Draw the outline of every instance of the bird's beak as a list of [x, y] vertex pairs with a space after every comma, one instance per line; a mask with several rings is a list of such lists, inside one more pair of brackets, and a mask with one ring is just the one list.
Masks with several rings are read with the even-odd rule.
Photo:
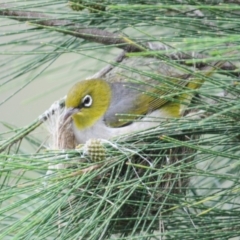
[[76, 113], [79, 112], [80, 109], [78, 108], [69, 108], [65, 110], [63, 118], [64, 122], [71, 116]]

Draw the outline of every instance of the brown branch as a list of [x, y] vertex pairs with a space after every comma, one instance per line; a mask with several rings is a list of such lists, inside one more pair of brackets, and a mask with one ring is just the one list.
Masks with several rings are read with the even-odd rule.
[[96, 73], [92, 76], [87, 78], [88, 79], [101, 78], [103, 77], [108, 73], [114, 68], [116, 64], [113, 63], [118, 63], [122, 62], [122, 61], [125, 57], [125, 51], [124, 51], [122, 52], [113, 60], [112, 64], [109, 64], [103, 68], [98, 72]]
[[[114, 46], [118, 45], [119, 48], [123, 49], [128, 52], [137, 52], [145, 50], [144, 47], [139, 45], [125, 37], [118, 34], [109, 32], [109, 31], [93, 28], [86, 28], [79, 24], [74, 23], [68, 20], [57, 19], [53, 19], [53, 17], [48, 15], [37, 12], [29, 11], [24, 11], [12, 10], [8, 8], [11, 6], [4, 4], [0, 4], [1, 9], [0, 10], [0, 16], [7, 16], [12, 19], [20, 21], [27, 21], [31, 24], [36, 26], [40, 28], [45, 28], [70, 35], [87, 40], [99, 43], [106, 45], [114, 45]], [[62, 28], [67, 26], [69, 29]]]
[[[119, 35], [121, 34], [112, 33], [108, 31], [94, 28], [86, 28], [80, 24], [77, 24], [69, 20], [58, 19], [54, 19], [52, 16], [37, 12], [31, 11], [26, 11], [12, 10], [13, 7], [6, 4], [0, 4], [0, 16], [7, 16], [12, 19], [19, 21], [27, 21], [31, 24], [39, 28], [43, 28], [73, 36], [94, 42], [106, 45], [113, 45], [126, 51], [127, 52], [141, 52], [149, 50], [160, 51], [165, 51], [173, 47], [160, 43], [155, 43], [149, 42], [142, 45], [133, 41], [126, 37]], [[176, 53], [165, 54], [166, 57], [171, 59], [176, 60], [185, 65], [185, 60], [196, 59], [203, 59], [207, 56], [202, 54], [196, 53], [192, 54], [180, 52]], [[220, 66], [222, 70], [232, 71], [236, 69], [236, 66], [231, 63], [227, 62]], [[208, 64], [204, 62], [199, 62], [194, 65], [198, 68], [202, 68], [207, 66]], [[231, 73], [238, 77], [240, 76], [237, 72]], [[108, 71], [112, 70], [108, 66]]]

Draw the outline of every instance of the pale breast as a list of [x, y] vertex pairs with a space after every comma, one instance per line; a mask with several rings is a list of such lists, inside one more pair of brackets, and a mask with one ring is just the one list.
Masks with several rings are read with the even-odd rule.
[[73, 126], [73, 130], [78, 143], [80, 144], [84, 143], [90, 139], [105, 139], [107, 140], [113, 138], [118, 137], [122, 135], [134, 132], [143, 130], [154, 127], [160, 125], [160, 123], [170, 117], [171, 117], [168, 113], [163, 110], [157, 110], [149, 114], [140, 120], [132, 123], [129, 125], [122, 127], [114, 128], [106, 126], [102, 118], [98, 121], [97, 121], [95, 125], [88, 128], [84, 130], [79, 131], [75, 126]]

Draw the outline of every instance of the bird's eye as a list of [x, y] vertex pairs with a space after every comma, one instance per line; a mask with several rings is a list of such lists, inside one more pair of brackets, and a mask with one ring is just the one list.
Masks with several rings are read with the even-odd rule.
[[86, 95], [82, 100], [82, 103], [84, 107], [90, 107], [92, 104], [92, 97], [90, 95]]

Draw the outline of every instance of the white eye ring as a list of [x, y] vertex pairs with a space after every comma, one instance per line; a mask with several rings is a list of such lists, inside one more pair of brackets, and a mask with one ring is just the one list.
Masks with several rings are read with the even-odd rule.
[[87, 95], [82, 99], [82, 103], [84, 107], [90, 107], [91, 106], [93, 101], [91, 96], [90, 95]]

